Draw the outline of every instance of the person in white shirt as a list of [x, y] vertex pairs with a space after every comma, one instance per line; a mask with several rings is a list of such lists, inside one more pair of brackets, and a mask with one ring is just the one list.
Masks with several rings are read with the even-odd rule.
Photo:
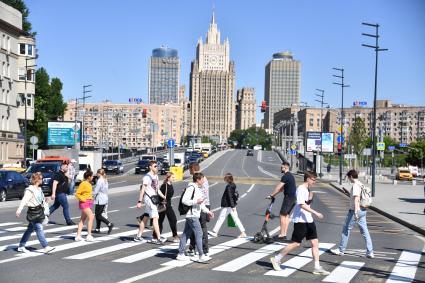
[[193, 183], [190, 183], [183, 194], [181, 202], [185, 205], [190, 207], [186, 214], [186, 220], [184, 229], [183, 233], [180, 238], [179, 251], [176, 259], [182, 261], [189, 260], [189, 257], [184, 254], [185, 249], [188, 237], [190, 239], [191, 234], [195, 232], [196, 246], [199, 256], [198, 258], [193, 257], [192, 260], [203, 263], [211, 259], [208, 255], [204, 255], [202, 242], [202, 238], [203, 234], [199, 218], [201, 211], [208, 214], [210, 218], [214, 218], [214, 214], [206, 206], [204, 202], [205, 201], [201, 190], [204, 180], [204, 175], [198, 172], [193, 174]]
[[296, 193], [296, 204], [293, 216], [294, 228], [292, 236], [292, 243], [288, 245], [276, 255], [270, 259], [273, 266], [274, 270], [278, 271], [282, 270], [281, 265], [281, 261], [284, 256], [296, 249], [299, 248], [303, 239], [310, 240], [312, 248], [312, 256], [314, 260], [314, 269], [312, 273], [318, 275], [329, 275], [330, 273], [320, 266], [319, 259], [319, 244], [316, 227], [313, 218], [313, 214], [320, 219], [324, 219], [321, 213], [314, 210], [310, 207], [313, 197], [313, 193], [308, 189], [316, 182], [316, 173], [307, 171], [304, 175], [304, 183], [297, 188]]
[[[141, 185], [138, 203], [137, 204], [137, 208], [142, 208], [142, 201], [145, 206], [145, 213], [142, 218], [139, 224], [139, 231], [133, 241], [138, 241], [147, 242], [142, 237], [143, 232], [147, 222], [151, 218], [153, 221], [154, 235], [160, 235], [160, 232], [158, 218], [159, 220], [158, 206], [160, 202], [160, 199], [157, 193], [159, 188], [159, 182], [157, 172], [158, 174], [157, 162], [152, 159], [149, 163], [149, 167], [150, 171], [143, 177], [143, 184]], [[151, 242], [156, 244], [160, 244], [165, 242], [167, 238], [159, 237], [156, 239], [153, 238]]]
[[366, 257], [370, 258], [374, 258], [373, 247], [371, 237], [368, 230], [366, 218], [367, 208], [360, 205], [360, 200], [362, 189], [364, 186], [358, 179], [358, 174], [356, 170], [350, 170], [347, 174], [349, 181], [353, 184], [351, 189], [350, 196], [350, 206], [341, 235], [340, 246], [336, 249], [332, 249], [330, 253], [337, 255], [343, 255], [349, 240], [350, 232], [356, 223], [358, 224], [361, 234], [365, 240], [366, 246]]

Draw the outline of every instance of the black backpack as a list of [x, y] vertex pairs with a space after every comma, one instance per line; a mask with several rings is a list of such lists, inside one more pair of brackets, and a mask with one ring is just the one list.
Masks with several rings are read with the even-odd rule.
[[[182, 200], [187, 188], [185, 188], [181, 195], [178, 207], [178, 212], [179, 210], [180, 215], [186, 215], [191, 208], [192, 210], [192, 206], [188, 206], [184, 204], [183, 204]], [[193, 187], [193, 191], [192, 195], [191, 200], [193, 200], [195, 191], [196, 188], [192, 186]]]

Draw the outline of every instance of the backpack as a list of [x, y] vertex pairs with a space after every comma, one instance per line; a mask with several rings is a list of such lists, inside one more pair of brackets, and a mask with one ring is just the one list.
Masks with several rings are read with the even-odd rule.
[[[188, 211], [192, 209], [192, 206], [188, 206], [186, 205], [182, 202], [184, 194], [185, 194], [187, 188], [186, 187], [183, 191], [181, 196], [180, 199], [178, 207], [178, 212], [179, 210], [180, 215], [185, 215], [189, 212]], [[193, 187], [193, 191], [192, 195], [191, 200], [193, 200], [195, 191], [196, 188], [192, 186]]]
[[364, 185], [361, 186], [360, 202], [360, 206], [363, 207], [368, 207], [372, 204], [373, 198], [372, 200], [372, 195], [371, 188]]

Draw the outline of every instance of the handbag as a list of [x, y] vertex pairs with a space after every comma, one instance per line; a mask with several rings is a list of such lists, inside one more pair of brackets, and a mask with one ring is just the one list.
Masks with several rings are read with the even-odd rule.
[[28, 207], [27, 213], [27, 217], [26, 217], [29, 222], [43, 222], [43, 221], [45, 217], [44, 210], [44, 208], [41, 204], [35, 207]]
[[229, 227], [237, 227], [237, 226], [234, 221], [233, 216], [232, 218], [231, 214], [228, 214], [227, 221], [228, 228]]
[[[167, 203], [166, 199], [164, 199], [158, 206], [158, 213], [160, 213], [166, 211], [166, 207]], [[168, 187], [166, 183], [166, 186], [165, 197], [167, 196]]]

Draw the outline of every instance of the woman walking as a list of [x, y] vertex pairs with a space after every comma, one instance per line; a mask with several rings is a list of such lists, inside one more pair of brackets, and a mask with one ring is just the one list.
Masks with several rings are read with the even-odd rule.
[[[30, 180], [31, 184], [25, 191], [24, 195], [16, 212], [16, 217], [20, 218], [21, 211], [23, 210], [24, 206], [28, 206], [28, 211], [27, 220], [29, 220], [29, 224], [20, 241], [18, 248], [18, 252], [28, 253], [30, 252], [25, 246], [33, 231], [35, 230], [38, 239], [43, 248], [44, 252], [49, 253], [56, 248], [48, 246], [43, 229], [42, 223], [45, 217], [44, 214], [44, 195], [40, 187], [43, 178], [41, 172], [37, 172], [32, 175]], [[37, 213], [40, 217], [29, 216], [32, 215], [36, 215]]]
[[84, 223], [88, 218], [87, 230], [88, 234], [84, 240], [91, 242], [95, 240], [91, 234], [94, 218], [93, 212], [92, 212], [91, 208], [93, 204], [92, 187], [91, 182], [93, 178], [93, 172], [88, 170], [84, 174], [84, 181], [79, 185], [77, 190], [75, 194], [76, 197], [79, 201], [79, 207], [82, 212], [81, 215], [80, 220], [78, 224], [77, 234], [74, 241], [83, 241], [84, 239], [80, 236], [83, 228]]
[[237, 238], [246, 237], [245, 229], [242, 224], [238, 216], [236, 209], [237, 201], [238, 197], [236, 191], [236, 186], [234, 182], [233, 177], [231, 173], [226, 173], [224, 180], [227, 184], [224, 192], [222, 197], [221, 204], [222, 209], [219, 217], [212, 231], [208, 232], [212, 237], [217, 237], [218, 232], [229, 213], [232, 217], [235, 223], [239, 229], [241, 233]]
[[108, 228], [108, 234], [110, 234], [114, 226], [114, 224], [110, 222], [107, 218], [103, 216], [103, 213], [106, 212], [106, 208], [108, 204], [108, 182], [106, 178], [106, 174], [104, 169], [98, 169], [97, 172], [98, 179], [93, 193], [94, 197], [95, 206], [96, 228], [93, 233], [100, 233], [100, 227], [102, 222], [106, 224]]
[[177, 219], [171, 203], [174, 193], [174, 189], [172, 183], [174, 180], [174, 173], [168, 172], [165, 177], [164, 181], [159, 190], [157, 194], [161, 197], [163, 202], [165, 201], [166, 210], [159, 213], [159, 224], [160, 234], [163, 230], [163, 223], [166, 215], [173, 235], [173, 242], [178, 244], [180, 240], [177, 234]]

